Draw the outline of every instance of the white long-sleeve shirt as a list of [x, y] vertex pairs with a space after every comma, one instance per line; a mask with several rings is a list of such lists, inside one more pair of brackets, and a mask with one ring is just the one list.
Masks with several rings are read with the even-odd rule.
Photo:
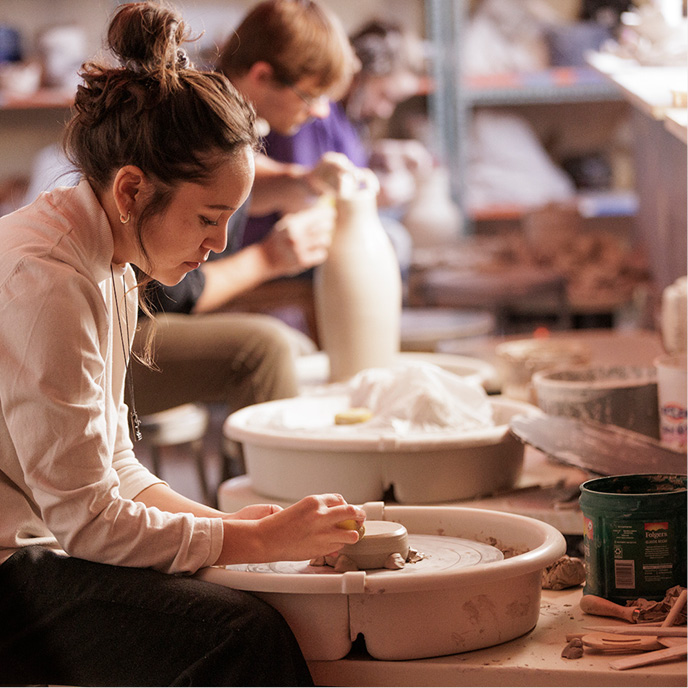
[[129, 437], [126, 406], [123, 401], [125, 368], [136, 323], [137, 299], [132, 267], [111, 265], [115, 245], [107, 217], [88, 183], [82, 181], [77, 187], [56, 189], [16, 212], [0, 219], [0, 564], [19, 548], [36, 543], [63, 549], [72, 556], [110, 564], [154, 568], [167, 572], [193, 572], [216, 561], [222, 546], [222, 520], [169, 513], [132, 501], [145, 487], [161, 482], [137, 461]]

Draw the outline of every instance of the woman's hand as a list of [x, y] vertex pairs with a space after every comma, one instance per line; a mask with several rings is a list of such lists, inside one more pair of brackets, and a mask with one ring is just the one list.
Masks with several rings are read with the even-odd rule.
[[273, 504], [252, 504], [254, 505], [249, 505], [232, 514], [228, 515], [228, 519], [249, 520], [253, 520], [260, 519], [283, 510], [281, 506]]
[[337, 524], [350, 519], [360, 522], [365, 521], [365, 512], [359, 507], [349, 504], [339, 494], [325, 494], [305, 497], [294, 505], [253, 520], [238, 518], [224, 519], [224, 547], [216, 564], [257, 563], [288, 560], [297, 561], [335, 553], [343, 546], [356, 543], [359, 537], [357, 530], [342, 529]]

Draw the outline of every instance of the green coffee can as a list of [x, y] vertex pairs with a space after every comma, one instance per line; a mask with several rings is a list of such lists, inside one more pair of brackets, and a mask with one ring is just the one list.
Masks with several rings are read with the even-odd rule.
[[675, 585], [686, 586], [686, 536], [687, 476], [668, 474], [633, 474], [612, 476], [585, 481], [581, 486], [580, 506], [584, 520], [584, 549], [587, 575], [584, 594], [593, 594], [620, 604], [637, 599], [662, 600], [669, 588]]

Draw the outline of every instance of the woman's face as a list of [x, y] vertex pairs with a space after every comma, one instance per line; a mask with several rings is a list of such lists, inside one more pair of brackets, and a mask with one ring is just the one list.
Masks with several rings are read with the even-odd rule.
[[244, 146], [219, 165], [211, 177], [201, 182], [184, 182], [178, 186], [167, 208], [159, 215], [153, 218], [144, 231], [143, 240], [150, 262], [147, 269], [151, 277], [166, 285], [175, 285], [188, 273], [207, 261], [211, 251], [218, 253], [225, 249], [227, 241], [227, 224], [230, 217], [247, 199], [254, 179], [254, 153], [248, 146]]

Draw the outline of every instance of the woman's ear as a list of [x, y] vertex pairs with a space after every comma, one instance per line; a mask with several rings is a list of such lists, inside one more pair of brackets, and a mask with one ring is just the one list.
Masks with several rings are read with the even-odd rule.
[[141, 201], [141, 192], [146, 183], [146, 177], [142, 170], [136, 166], [132, 165], [126, 165], [118, 170], [115, 176], [112, 191], [114, 200], [122, 223], [128, 222], [131, 217], [135, 213], [137, 200]]

